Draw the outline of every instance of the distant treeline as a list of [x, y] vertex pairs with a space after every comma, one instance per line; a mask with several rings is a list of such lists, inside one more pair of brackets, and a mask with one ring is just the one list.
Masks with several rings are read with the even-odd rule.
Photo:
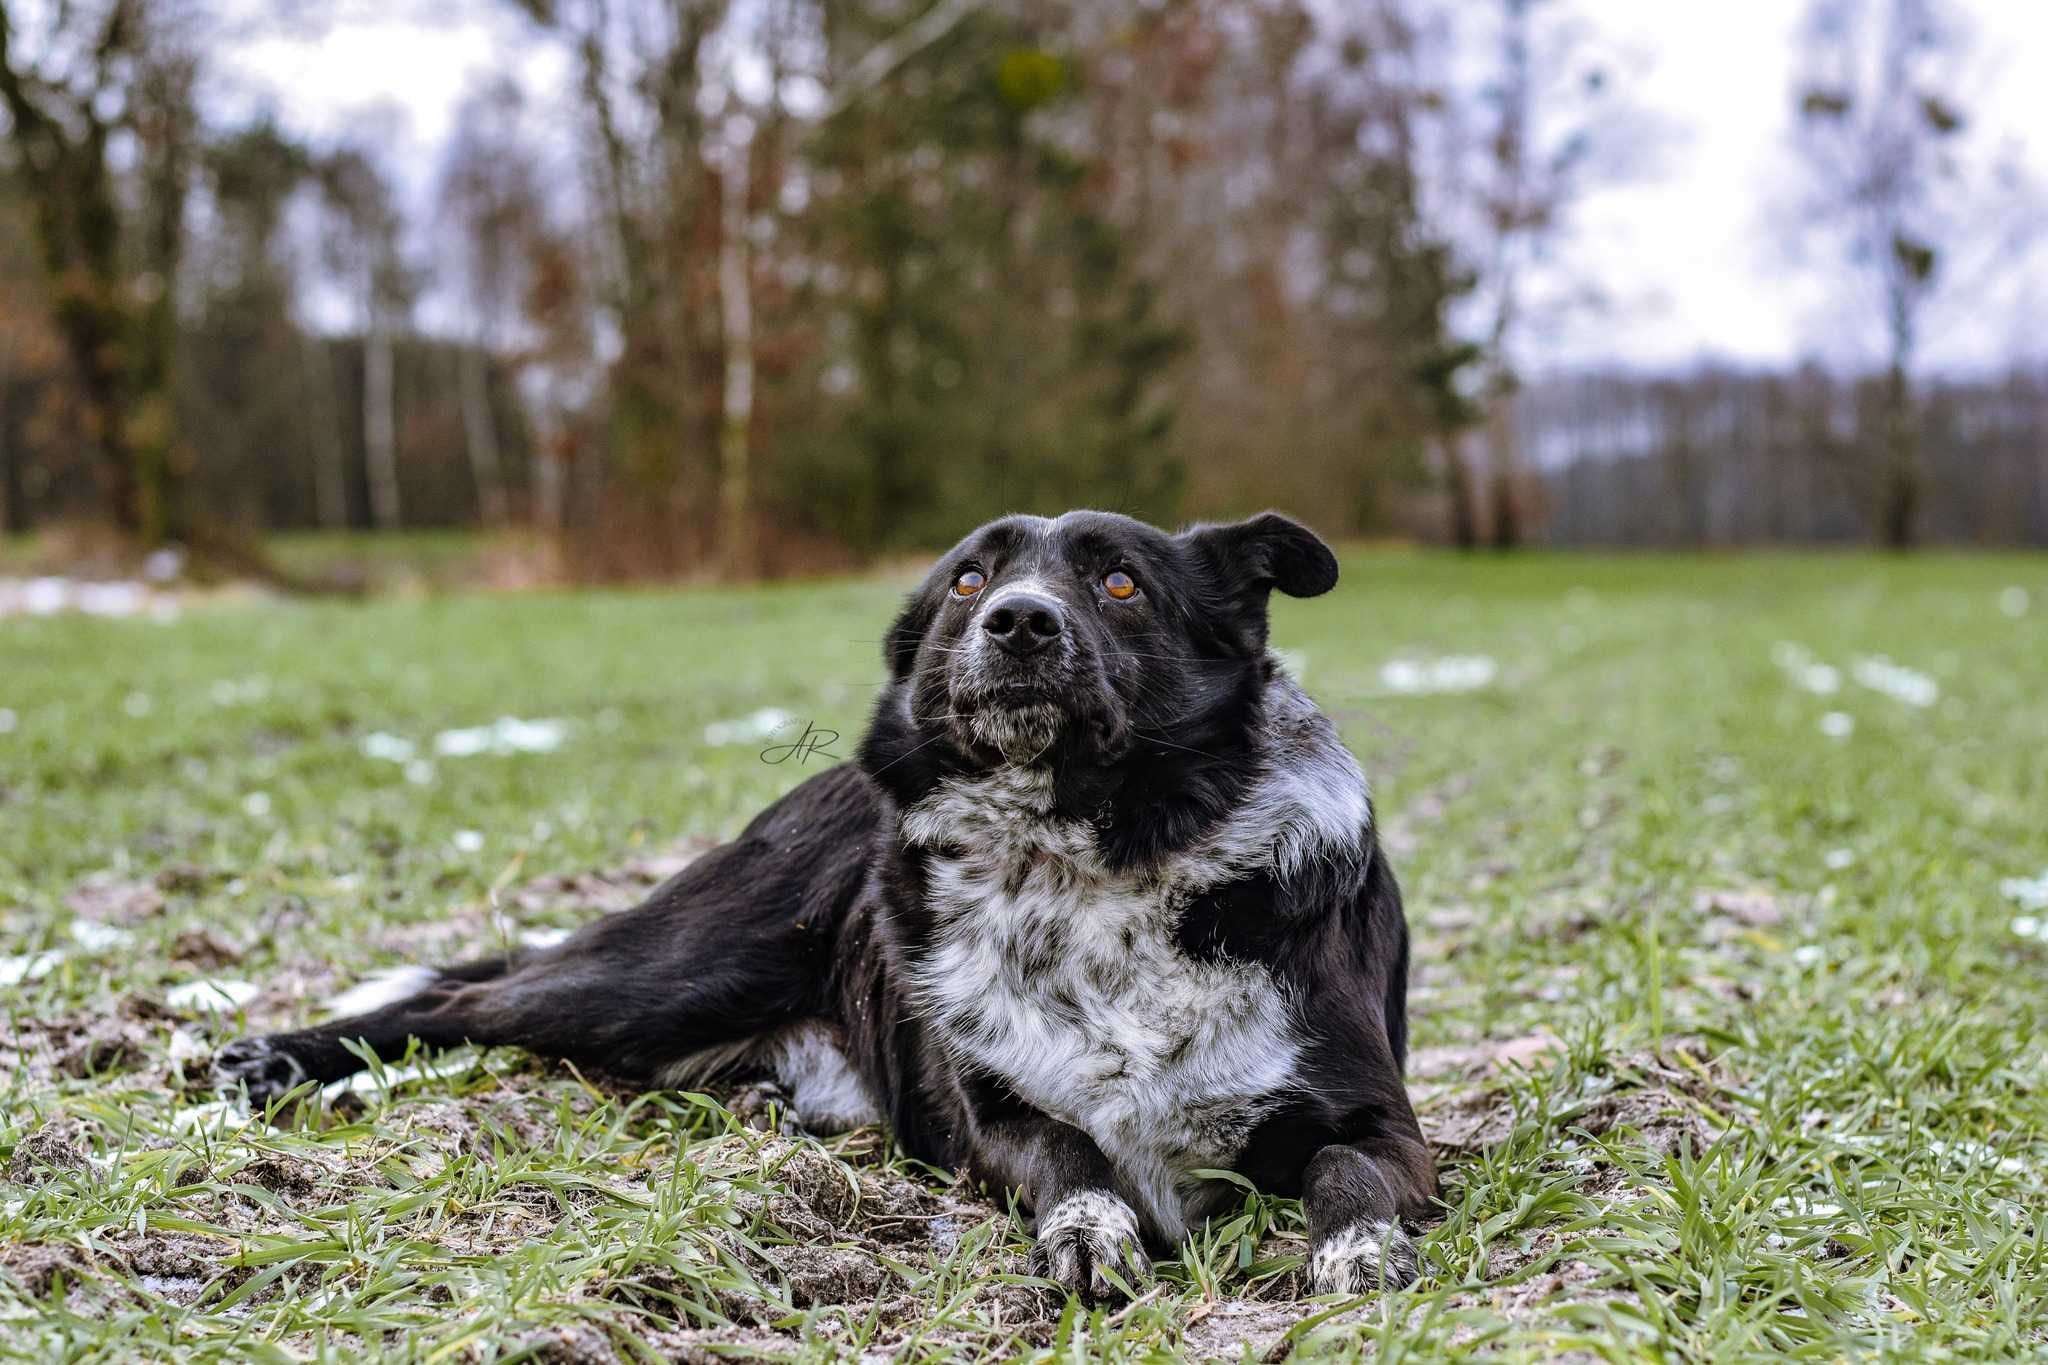
[[[1789, 90], [1837, 177], [1815, 220], [1849, 225], [1843, 271], [1878, 271], [1886, 321], [1878, 379], [1727, 375], [1527, 382], [1514, 358], [1541, 352], [1531, 320], [1581, 305], [1598, 281], [1543, 283], [1587, 187], [1626, 172], [1636, 129], [1612, 64], [1567, 6], [1512, 0], [496, 0], [510, 49], [554, 48], [564, 78], [544, 93], [503, 82], [467, 91], [431, 171], [431, 200], [411, 203], [375, 134], [316, 146], [267, 117], [222, 126], [205, 96], [224, 37], [212, 7], [179, 0], [77, 0], [24, 29], [0, 6], [0, 525], [94, 516], [135, 548], [174, 540], [239, 567], [264, 528], [530, 525], [548, 533], [578, 576], [755, 575], [939, 543], [1004, 510], [1104, 506], [1163, 521], [1285, 506], [1334, 535], [1413, 534], [1468, 545], [1836, 538], [2042, 539], [2038, 385], [1944, 387], [1918, 357], [1919, 322], [1973, 234], [1922, 211], [1967, 202], [1942, 169], [1970, 125], [1931, 77], [1870, 82], [1839, 64], [1880, 20], [1897, 30], [1899, 71], [1937, 57], [1906, 6], [1852, 13], [1816, 0], [1811, 69]], [[361, 22], [288, 5], [249, 28]]]
[[[360, 337], [318, 337], [287, 328], [261, 338], [198, 331], [186, 337], [178, 403], [193, 455], [189, 475], [193, 495], [216, 518], [243, 529], [375, 528], [372, 466], [365, 437], [365, 345]], [[393, 440], [401, 525], [412, 528], [463, 527], [490, 519], [465, 442], [462, 367], [482, 364], [508, 511], [521, 518], [537, 517], [533, 442], [504, 367], [461, 344], [408, 335], [393, 342]], [[0, 371], [0, 530], [17, 532], [96, 515], [101, 496], [77, 429], [80, 417], [60, 382], [20, 368]]]
[[[1707, 369], [1681, 376], [1583, 374], [1546, 380], [1520, 395], [1518, 423], [1529, 467], [1541, 470], [1541, 504], [1533, 519], [1550, 542], [1571, 545], [1711, 546], [1775, 542], [1868, 541], [1876, 537], [1888, 490], [1879, 459], [1887, 413], [1883, 376], [1846, 380], [1812, 367], [1784, 373]], [[1917, 446], [1924, 454], [1915, 515], [1920, 537], [1932, 542], [2048, 546], [2048, 372], [2036, 368], [1987, 379], [1937, 379], [1927, 383], [1917, 406]]]

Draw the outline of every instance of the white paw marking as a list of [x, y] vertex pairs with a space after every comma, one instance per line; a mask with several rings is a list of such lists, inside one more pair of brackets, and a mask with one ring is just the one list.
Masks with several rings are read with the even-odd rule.
[[1150, 1275], [1150, 1265], [1140, 1241], [1136, 1215], [1125, 1200], [1107, 1190], [1085, 1190], [1065, 1196], [1039, 1216], [1032, 1256], [1033, 1272], [1057, 1281], [1068, 1289], [1099, 1301], [1122, 1293], [1109, 1277], [1112, 1271], [1132, 1288]]
[[1385, 1288], [1401, 1288], [1417, 1277], [1417, 1258], [1412, 1241], [1395, 1223], [1385, 1220], [1360, 1220], [1339, 1229], [1317, 1242], [1311, 1252], [1308, 1269], [1312, 1293], [1355, 1295]]

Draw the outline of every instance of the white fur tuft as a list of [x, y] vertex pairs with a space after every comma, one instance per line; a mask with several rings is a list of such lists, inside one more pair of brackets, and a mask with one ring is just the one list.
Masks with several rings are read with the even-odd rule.
[[339, 1018], [368, 1013], [416, 994], [434, 982], [439, 974], [433, 969], [416, 964], [379, 970], [354, 986], [325, 1001], [325, 1010]]

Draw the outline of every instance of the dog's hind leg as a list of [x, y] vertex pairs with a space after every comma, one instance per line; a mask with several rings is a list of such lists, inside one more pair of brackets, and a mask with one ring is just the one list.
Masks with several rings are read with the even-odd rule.
[[879, 811], [876, 795], [857, 769], [841, 766], [806, 781], [755, 818], [738, 839], [702, 856], [632, 910], [600, 918], [552, 948], [440, 969], [401, 969], [375, 994], [342, 999], [346, 1017], [311, 1028], [231, 1044], [218, 1054], [215, 1071], [226, 1086], [246, 1085], [253, 1100], [269, 1100], [305, 1081], [339, 1081], [361, 1066], [348, 1044], [360, 1042], [381, 1057], [400, 1056], [413, 1039], [426, 1046], [513, 1045], [651, 1082], [668, 1084], [690, 1058], [743, 1055], [740, 1045], [807, 1019], [830, 1019], [840, 933], [865, 881], [867, 849]]
[[736, 916], [726, 906], [680, 905], [657, 899], [638, 909], [598, 920], [555, 947], [514, 958], [493, 958], [444, 969], [400, 968], [339, 998], [345, 1017], [301, 1030], [231, 1043], [216, 1056], [215, 1073], [224, 1086], [246, 1085], [252, 1103], [266, 1103], [305, 1081], [330, 1082], [351, 1075], [363, 1065], [352, 1043], [387, 1059], [401, 1055], [413, 1040], [428, 1048], [511, 1045], [597, 1067], [623, 1076], [665, 1083], [692, 1059], [739, 1056], [747, 1042], [823, 1012], [829, 962], [828, 927], [785, 909]]

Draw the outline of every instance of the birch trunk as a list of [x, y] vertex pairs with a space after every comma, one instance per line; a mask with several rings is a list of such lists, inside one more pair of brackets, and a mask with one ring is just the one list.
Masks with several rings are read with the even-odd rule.
[[755, 384], [753, 323], [748, 238], [748, 212], [750, 141], [736, 136], [725, 148], [721, 192], [719, 264], [724, 363], [723, 408], [719, 467], [720, 537], [719, 557], [723, 574], [731, 578], [745, 577], [755, 571], [750, 484], [750, 446]]
[[330, 362], [323, 343], [308, 331], [302, 342], [302, 360], [311, 401], [308, 405], [311, 417], [315, 508], [317, 523], [328, 529], [345, 529], [348, 519], [344, 448]]
[[390, 334], [381, 321], [373, 321], [365, 338], [364, 422], [366, 459], [373, 521], [379, 530], [395, 530], [401, 526], [401, 505], [395, 444], [393, 350]]
[[500, 452], [489, 397], [489, 357], [481, 344], [463, 348], [459, 360], [462, 419], [468, 455], [475, 482], [480, 519], [488, 526], [502, 525], [505, 519], [505, 501], [500, 472]]

